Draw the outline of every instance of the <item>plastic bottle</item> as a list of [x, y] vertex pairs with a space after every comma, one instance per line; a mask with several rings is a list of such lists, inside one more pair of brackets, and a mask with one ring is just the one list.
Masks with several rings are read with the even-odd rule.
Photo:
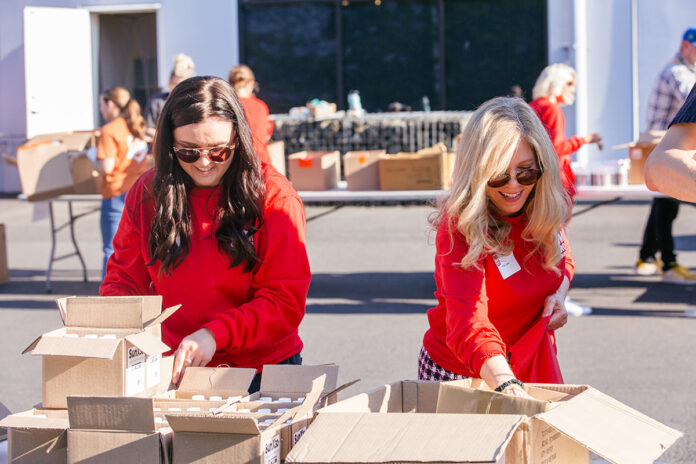
[[430, 104], [430, 102], [428, 96], [424, 96], [423, 95], [422, 100], [423, 111], [427, 112], [431, 111]]

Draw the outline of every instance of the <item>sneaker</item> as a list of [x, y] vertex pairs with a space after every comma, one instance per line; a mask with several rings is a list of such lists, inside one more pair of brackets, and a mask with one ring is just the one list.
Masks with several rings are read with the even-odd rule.
[[592, 312], [592, 308], [587, 306], [581, 305], [570, 298], [566, 297], [565, 303], [565, 307], [567, 312], [569, 316], [573, 316], [578, 317], [591, 314]]
[[658, 258], [651, 258], [644, 260], [639, 258], [635, 266], [635, 270], [637, 274], [646, 276], [651, 275], [660, 274], [663, 265], [662, 261]]
[[680, 265], [675, 262], [671, 262], [669, 270], [663, 272], [662, 282], [669, 283], [685, 285], [696, 285], [696, 276], [688, 269]]

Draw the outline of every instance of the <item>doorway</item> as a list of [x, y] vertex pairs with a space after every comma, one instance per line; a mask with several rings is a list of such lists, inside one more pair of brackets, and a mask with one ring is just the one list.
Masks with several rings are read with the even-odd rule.
[[146, 104], [150, 97], [159, 92], [157, 70], [157, 39], [156, 16], [155, 12], [138, 13], [98, 14], [98, 64], [97, 89], [99, 93], [114, 86], [119, 85], [128, 89], [144, 110]]

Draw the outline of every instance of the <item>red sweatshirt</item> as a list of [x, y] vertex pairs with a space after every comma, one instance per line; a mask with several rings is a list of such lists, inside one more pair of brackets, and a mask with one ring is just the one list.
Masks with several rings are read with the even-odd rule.
[[575, 198], [575, 176], [571, 168], [571, 155], [579, 149], [585, 142], [583, 138], [575, 136], [566, 139], [565, 130], [565, 118], [560, 105], [556, 103], [551, 102], [548, 97], [542, 97], [532, 101], [529, 104], [541, 120], [549, 135], [553, 146], [560, 161], [561, 175], [563, 183], [567, 191], [571, 194], [571, 198]]
[[286, 179], [270, 166], [264, 165], [262, 169], [267, 192], [264, 204], [264, 224], [254, 237], [256, 251], [262, 263], [253, 272], [243, 272], [243, 264], [230, 269], [229, 259], [218, 251], [214, 219], [221, 188], [194, 188], [188, 197], [192, 223], [191, 251], [179, 266], [174, 269], [171, 277], [164, 274], [159, 279], [160, 261], [148, 267], [150, 256], [148, 243], [149, 233], [154, 217], [154, 202], [151, 187], [154, 171], [146, 172], [127, 194], [125, 210], [114, 241], [114, 253], [108, 261], [106, 278], [100, 289], [101, 295], [133, 295], [162, 294], [164, 307], [181, 304], [181, 308], [164, 322], [162, 328], [163, 341], [175, 350], [183, 338], [203, 327], [210, 329], [216, 338], [217, 351], [209, 366], [227, 365], [260, 369], [264, 364], [277, 363], [301, 351], [303, 345], [298, 335], [298, 327], [304, 315], [306, 298], [311, 276], [306, 250], [304, 209], [298, 195]]
[[[524, 337], [539, 321], [545, 299], [559, 288], [565, 275], [572, 279], [574, 267], [568, 243], [563, 233], [559, 232], [559, 240], [563, 241], [565, 251], [558, 266], [561, 271], [558, 275], [552, 270], [543, 270], [542, 254], [538, 252], [528, 257], [533, 245], [522, 240], [521, 235], [527, 220], [521, 217], [504, 219], [512, 225], [510, 237], [514, 245], [513, 256], [520, 269], [504, 278], [497, 264], [507, 260], [491, 255], [484, 255], [480, 260], [481, 270], [474, 268], [463, 269], [458, 265], [468, 250], [468, 246], [462, 234], [454, 233], [450, 241], [448, 220], [444, 217], [437, 231], [435, 269], [438, 305], [428, 311], [430, 328], [425, 334], [423, 343], [425, 348], [436, 363], [450, 371], [467, 376], [479, 377], [482, 365], [487, 359], [496, 355], [507, 356], [510, 348]], [[553, 348], [553, 360], [555, 360], [555, 344]], [[547, 367], [538, 366], [543, 370], [551, 370]], [[514, 371], [524, 381], [523, 376]]]
[[248, 98], [240, 98], [247, 120], [251, 130], [253, 146], [258, 156], [261, 161], [270, 164], [271, 161], [267, 151], [267, 147], [274, 128], [274, 123], [269, 118], [269, 110], [266, 104], [261, 100], [253, 96]]

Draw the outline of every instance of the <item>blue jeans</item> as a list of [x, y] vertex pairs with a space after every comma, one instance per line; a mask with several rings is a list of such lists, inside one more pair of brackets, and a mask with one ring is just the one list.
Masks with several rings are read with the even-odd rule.
[[103, 251], [104, 255], [102, 273], [102, 282], [106, 274], [106, 268], [107, 262], [113, 251], [113, 239], [116, 233], [125, 204], [125, 199], [126, 193], [122, 195], [102, 200], [101, 210], [100, 225], [103, 243]]

